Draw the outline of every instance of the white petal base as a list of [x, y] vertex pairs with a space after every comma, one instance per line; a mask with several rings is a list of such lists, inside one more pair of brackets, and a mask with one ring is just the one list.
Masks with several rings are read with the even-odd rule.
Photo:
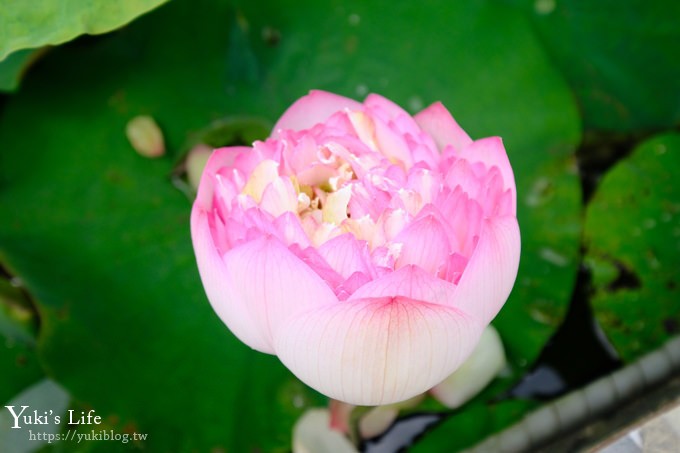
[[444, 405], [452, 409], [459, 407], [483, 390], [506, 365], [506, 358], [502, 342], [498, 333], [493, 326], [488, 326], [484, 331], [476, 348], [460, 368], [431, 390], [431, 394]]

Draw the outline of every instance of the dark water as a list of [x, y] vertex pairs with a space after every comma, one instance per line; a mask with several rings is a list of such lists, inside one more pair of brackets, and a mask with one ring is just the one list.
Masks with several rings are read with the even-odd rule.
[[389, 430], [379, 437], [363, 442], [361, 451], [368, 453], [393, 453], [402, 451], [413, 443], [417, 437], [423, 434], [427, 429], [436, 424], [443, 418], [443, 414], [416, 414], [401, 418], [394, 423]]
[[589, 383], [598, 378], [609, 374], [621, 367], [621, 362], [614, 349], [610, 344], [593, 316], [588, 300], [588, 294], [590, 290], [590, 274], [583, 267], [578, 273], [574, 292], [568, 312], [562, 324], [545, 346], [531, 370], [504, 397], [531, 398], [542, 400], [552, 399]]

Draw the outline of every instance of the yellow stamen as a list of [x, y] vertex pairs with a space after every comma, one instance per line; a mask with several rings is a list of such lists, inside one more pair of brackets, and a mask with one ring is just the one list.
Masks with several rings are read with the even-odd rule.
[[328, 195], [322, 211], [323, 215], [322, 218], [324, 222], [338, 225], [347, 218], [347, 212], [348, 206], [351, 196], [351, 186], [346, 186], [336, 191], [329, 194]]

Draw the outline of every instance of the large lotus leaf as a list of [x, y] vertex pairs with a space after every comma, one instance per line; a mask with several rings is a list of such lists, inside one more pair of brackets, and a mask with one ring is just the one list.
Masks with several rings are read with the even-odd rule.
[[[212, 120], [231, 115], [255, 115], [274, 121], [293, 100], [315, 87], [359, 98], [369, 91], [382, 93], [414, 111], [436, 100], [443, 100], [472, 136], [503, 135], [517, 175], [519, 214], [524, 239], [522, 262], [515, 292], [497, 321], [515, 371], [533, 359], [560, 319], [574, 279], [578, 241], [579, 190], [571, 155], [579, 136], [578, 121], [567, 88], [547, 62], [526, 20], [516, 10], [495, 4], [435, 2], [427, 5], [393, 4], [389, 2], [273, 2], [246, 4], [235, 10], [218, 1], [175, 1], [114, 35], [82, 41], [53, 51], [37, 64], [20, 93], [9, 100], [0, 123], [0, 215], [11, 220], [0, 224], [0, 252], [13, 271], [21, 276], [38, 301], [41, 317], [40, 352], [49, 372], [79, 401], [92, 406], [115, 428], [150, 433], [147, 449], [171, 451], [222, 449], [237, 451], [287, 449], [293, 420], [308, 403], [319, 401], [272, 357], [253, 352], [232, 337], [210, 309], [200, 284], [189, 239], [189, 201], [169, 183], [176, 151]], [[171, 155], [153, 162], [133, 152], [124, 136], [125, 122], [139, 114], [151, 114], [163, 129]]]
[[149, 11], [168, 0], [119, 0], [115, 1], [99, 0], [41, 0], [35, 1], [7, 0], [0, 3], [0, 62], [11, 53], [18, 50], [60, 44], [70, 40], [81, 34], [98, 34], [107, 32], [126, 24], [136, 17]]
[[638, 0], [623, 2], [612, 0], [585, 1], [579, 0], [514, 0], [524, 5], [550, 55], [573, 88], [582, 111], [586, 127], [606, 130], [623, 131], [672, 127], [680, 123], [680, 66], [677, 62], [677, 51], [680, 40], [680, 2], [660, 0]]
[[660, 345], [670, 336], [680, 332], [680, 283], [678, 271], [680, 267], [680, 186], [676, 183], [680, 177], [680, 134], [669, 134], [655, 137], [639, 146], [629, 157], [620, 162], [605, 176], [587, 209], [585, 225], [586, 258], [593, 275], [594, 294], [592, 300], [596, 316], [607, 335], [624, 360], [629, 361]]

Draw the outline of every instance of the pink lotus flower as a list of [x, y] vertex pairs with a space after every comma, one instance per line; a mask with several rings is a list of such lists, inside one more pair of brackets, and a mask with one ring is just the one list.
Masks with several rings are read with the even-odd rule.
[[473, 350], [484, 329], [504, 304], [516, 279], [520, 250], [514, 176], [500, 137], [472, 141], [439, 102], [411, 117], [397, 105], [377, 95], [369, 95], [363, 103], [329, 93], [314, 90], [289, 108], [275, 126], [271, 137], [250, 147], [232, 147], [215, 150], [205, 167], [191, 215], [192, 237], [201, 278], [211, 304], [222, 320], [239, 339], [257, 351], [274, 354], [302, 381], [331, 398], [358, 405], [381, 405], [405, 400], [429, 389], [450, 375]]

